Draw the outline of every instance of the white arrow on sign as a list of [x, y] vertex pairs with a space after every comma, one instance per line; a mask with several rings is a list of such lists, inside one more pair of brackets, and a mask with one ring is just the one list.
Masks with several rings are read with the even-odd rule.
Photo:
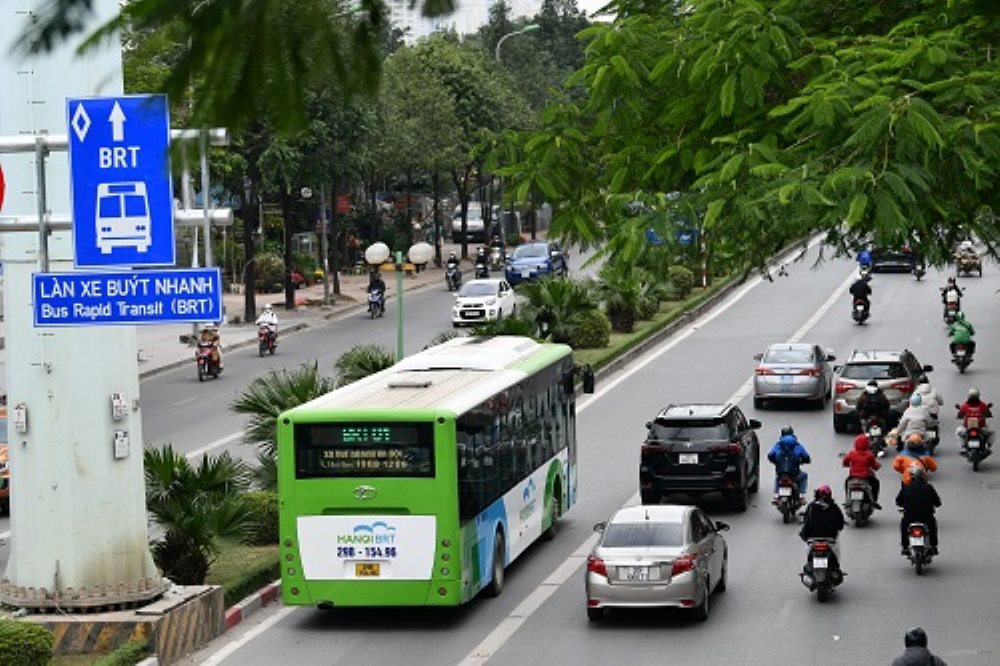
[[126, 118], [118, 102], [116, 101], [109, 116], [109, 122], [111, 122], [113, 131], [113, 140], [117, 142], [124, 141], [124, 125]]

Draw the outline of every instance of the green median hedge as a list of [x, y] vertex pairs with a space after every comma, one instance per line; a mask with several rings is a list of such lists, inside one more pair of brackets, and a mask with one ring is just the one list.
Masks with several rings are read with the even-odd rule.
[[46, 666], [51, 661], [53, 646], [53, 636], [49, 630], [40, 625], [14, 620], [0, 620], [0, 664], [7, 666]]

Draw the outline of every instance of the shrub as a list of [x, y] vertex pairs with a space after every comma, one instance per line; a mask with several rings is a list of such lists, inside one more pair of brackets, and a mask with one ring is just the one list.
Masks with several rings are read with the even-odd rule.
[[516, 233], [509, 233], [505, 238], [505, 244], [509, 247], [517, 247], [525, 242], [523, 238], [520, 234]]
[[459, 336], [458, 332], [452, 329], [442, 331], [435, 335], [431, 339], [424, 348], [425, 349], [441, 344]]
[[570, 329], [569, 344], [575, 349], [589, 349], [605, 347], [610, 343], [611, 323], [604, 313], [596, 309], [584, 312], [575, 319]]
[[502, 319], [483, 323], [476, 326], [472, 329], [472, 334], [478, 336], [485, 336], [508, 335], [513, 336], [536, 337], [537, 333], [537, 326], [531, 321], [519, 315], [511, 317], [506, 317]]
[[276, 286], [279, 292], [282, 289], [284, 284], [284, 262], [282, 257], [276, 253], [265, 252], [255, 256], [255, 289], [260, 292], [273, 291]]
[[277, 493], [273, 491], [264, 490], [245, 493], [243, 497], [248, 506], [251, 516], [251, 522], [245, 542], [254, 545], [262, 545], [277, 544], [279, 540], [278, 515], [278, 500]]
[[645, 295], [640, 301], [637, 311], [638, 318], [642, 320], [650, 320], [656, 315], [659, 310], [659, 301], [654, 298]]
[[338, 358], [334, 365], [338, 373], [338, 386], [344, 386], [394, 365], [395, 361], [394, 353], [384, 347], [374, 344], [362, 344], [353, 347]]
[[133, 666], [146, 658], [149, 654], [149, 643], [145, 640], [134, 640], [124, 643], [112, 652], [96, 661], [94, 666]]
[[680, 298], [684, 298], [692, 291], [694, 284], [694, 276], [691, 270], [683, 266], [676, 265], [670, 267], [668, 271], [669, 279], [675, 294]]
[[224, 588], [224, 606], [228, 608], [237, 603], [266, 585], [280, 578], [281, 574], [280, 562], [275, 559], [248, 568], [245, 572]]
[[42, 626], [30, 623], [10, 620], [0, 620], [0, 664], [7, 666], [44, 666], [50, 663], [53, 647], [53, 636], [51, 632]]

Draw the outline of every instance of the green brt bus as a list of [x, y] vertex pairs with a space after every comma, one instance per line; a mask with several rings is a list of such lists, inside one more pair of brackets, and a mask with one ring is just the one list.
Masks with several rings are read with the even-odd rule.
[[390, 368], [333, 391], [279, 416], [278, 451], [282, 593], [285, 604], [326, 607], [357, 606], [461, 605], [483, 589], [495, 596], [503, 587], [505, 567], [539, 537], [552, 537], [558, 517], [576, 501], [576, 464], [574, 368], [570, 347], [511, 336], [456, 338], [404, 359]]

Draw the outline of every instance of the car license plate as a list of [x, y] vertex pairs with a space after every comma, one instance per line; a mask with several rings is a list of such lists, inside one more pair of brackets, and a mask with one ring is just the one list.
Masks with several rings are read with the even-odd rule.
[[530, 278], [531, 272], [530, 270], [522, 270], [520, 274], [521, 274], [521, 277], [525, 279]]
[[850, 493], [850, 500], [864, 500], [864, 492], [860, 490], [852, 490]]
[[980, 447], [980, 443], [979, 439], [969, 439], [967, 443], [969, 448], [978, 448]]
[[813, 569], [824, 569], [828, 568], [828, 558], [823, 557], [821, 558], [813, 558]]
[[792, 488], [787, 486], [779, 488], [779, 495], [783, 497], [790, 497], [792, 493]]
[[380, 577], [380, 563], [355, 563], [355, 577]]
[[698, 464], [698, 453], [681, 453], [678, 457], [679, 464]]
[[882, 433], [881, 428], [877, 426], [873, 426], [870, 431], [870, 435], [874, 436], [876, 437], [881, 436]]
[[643, 582], [649, 580], [649, 568], [642, 566], [632, 566], [628, 567], [623, 567], [624, 573], [622, 577], [624, 580], [632, 582]]
[[925, 541], [923, 536], [911, 536], [909, 542], [911, 546], [924, 546], [924, 541]]

